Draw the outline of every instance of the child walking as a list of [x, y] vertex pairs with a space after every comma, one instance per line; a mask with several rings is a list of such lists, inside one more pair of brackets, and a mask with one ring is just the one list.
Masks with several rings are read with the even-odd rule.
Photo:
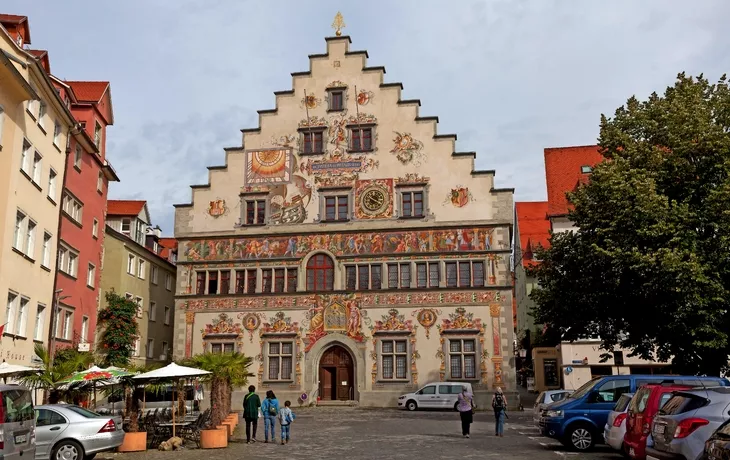
[[290, 425], [294, 419], [294, 415], [290, 408], [291, 402], [287, 400], [284, 405], [284, 408], [280, 410], [278, 415], [281, 428], [281, 444], [283, 445], [289, 442], [290, 438]]

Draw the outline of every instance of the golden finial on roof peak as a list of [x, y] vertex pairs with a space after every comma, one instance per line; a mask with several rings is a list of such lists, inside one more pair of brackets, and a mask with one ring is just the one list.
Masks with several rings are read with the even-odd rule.
[[335, 29], [335, 35], [341, 37], [342, 33], [341, 29], [347, 26], [344, 22], [342, 14], [338, 11], [336, 15], [332, 24], [332, 28]]

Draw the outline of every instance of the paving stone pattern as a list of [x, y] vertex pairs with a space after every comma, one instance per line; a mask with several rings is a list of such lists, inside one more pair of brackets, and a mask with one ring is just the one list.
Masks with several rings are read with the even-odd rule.
[[[269, 460], [273, 458], [295, 459], [344, 459], [349, 460], [394, 459], [478, 459], [503, 458], [519, 460], [558, 460], [562, 457], [571, 460], [613, 460], [622, 458], [605, 446], [599, 446], [595, 452], [584, 454], [569, 452], [556, 441], [541, 437], [532, 423], [531, 412], [511, 413], [506, 426], [505, 438], [494, 437], [494, 419], [492, 413], [482, 412], [476, 413], [470, 440], [461, 436], [459, 415], [454, 412], [412, 412], [384, 409], [332, 408], [294, 409], [297, 417], [291, 428], [292, 441], [288, 445], [264, 444], [263, 419], [259, 424], [257, 436], [260, 442], [246, 445], [243, 423], [239, 425], [228, 449], [212, 450], [185, 449], [177, 452], [150, 451], [137, 454], [107, 454], [99, 457], [112, 457], [116, 460], [123, 456], [125, 460], [190, 460], [204, 458], [219, 460]], [[281, 428], [277, 426], [277, 442]]]

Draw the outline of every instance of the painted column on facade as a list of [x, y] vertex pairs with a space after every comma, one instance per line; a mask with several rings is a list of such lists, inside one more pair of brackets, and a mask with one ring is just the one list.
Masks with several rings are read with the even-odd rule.
[[501, 305], [498, 303], [490, 304], [490, 318], [492, 327], [493, 347], [493, 355], [492, 359], [493, 363], [494, 377], [493, 386], [499, 386], [503, 384], [502, 373], [502, 365], [503, 359], [501, 351], [500, 321]]
[[185, 357], [189, 359], [192, 355], [193, 335], [193, 331], [195, 315], [195, 311], [187, 311], [185, 314], [186, 322], [185, 345]]

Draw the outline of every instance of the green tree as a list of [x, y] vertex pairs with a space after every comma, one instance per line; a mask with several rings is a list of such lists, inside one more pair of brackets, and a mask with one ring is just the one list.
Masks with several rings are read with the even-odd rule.
[[51, 360], [49, 350], [41, 344], [35, 344], [34, 351], [42, 363], [41, 372], [36, 373], [25, 376], [20, 379], [21, 383], [32, 389], [42, 389], [46, 390], [46, 400], [57, 401], [60, 396], [59, 387], [64, 385], [60, 382], [75, 372], [87, 369], [93, 364], [94, 358], [90, 353], [68, 352], [58, 350], [54, 359], [53, 365], [50, 364]]
[[138, 336], [138, 326], [136, 318], [138, 307], [134, 302], [111, 291], [105, 294], [107, 305], [99, 311], [98, 321], [103, 329], [100, 338], [101, 346], [99, 352], [104, 356], [104, 367], [113, 366], [124, 367], [128, 365], [134, 349], [134, 343]]
[[576, 232], [553, 235], [550, 249], [537, 252], [542, 263], [534, 270], [541, 286], [531, 294], [537, 304], [536, 323], [551, 324], [567, 341], [589, 336], [600, 336], [607, 351], [619, 346], [630, 349], [634, 355], [672, 362], [676, 372], [717, 375], [728, 364], [730, 321], [730, 94], [725, 75], [714, 85], [702, 76], [694, 78], [679, 74], [674, 86], [668, 87], [662, 97], [654, 93], [644, 102], [631, 97], [625, 105], [617, 109], [613, 118], [601, 117], [599, 144], [606, 160], [594, 168], [590, 182], [568, 195], [575, 208], [569, 215], [579, 228]]
[[246, 386], [248, 377], [253, 375], [248, 370], [252, 363], [252, 359], [240, 353], [205, 353], [194, 356], [184, 361], [182, 365], [193, 367], [209, 371], [209, 375], [204, 376], [202, 380], [210, 384], [211, 414], [211, 426], [219, 426], [231, 410], [231, 397], [233, 389]]

